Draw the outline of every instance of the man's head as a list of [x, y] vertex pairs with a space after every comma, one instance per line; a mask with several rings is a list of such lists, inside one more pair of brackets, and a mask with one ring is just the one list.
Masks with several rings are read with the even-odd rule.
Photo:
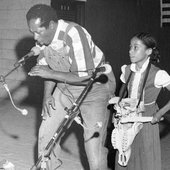
[[57, 15], [55, 10], [49, 6], [44, 4], [37, 4], [30, 8], [26, 15], [26, 19], [27, 19], [28, 26], [30, 30], [33, 34], [34, 35], [34, 39], [36, 40], [38, 44], [42, 45], [46, 45], [50, 44], [53, 39], [55, 32], [57, 27], [58, 21]]

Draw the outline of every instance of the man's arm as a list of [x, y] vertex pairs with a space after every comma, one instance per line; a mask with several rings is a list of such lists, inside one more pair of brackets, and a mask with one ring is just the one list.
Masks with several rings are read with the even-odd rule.
[[[65, 72], [55, 71], [51, 69], [48, 66], [38, 65], [34, 67], [33, 67], [29, 73], [30, 76], [38, 76], [46, 79], [50, 79], [55, 80], [61, 82], [72, 83], [76, 83], [81, 82], [90, 78], [90, 76], [79, 77], [78, 75], [74, 74], [71, 72]], [[49, 88], [50, 88], [50, 85], [46, 86]]]
[[47, 113], [50, 117], [51, 115], [49, 109], [50, 105], [54, 110], [55, 108], [55, 100], [52, 95], [53, 90], [55, 86], [55, 82], [47, 80], [44, 82], [44, 95], [43, 100], [42, 115], [43, 119], [46, 119]]
[[45, 79], [44, 86], [44, 98], [46, 98], [52, 95], [52, 92], [54, 88], [56, 83], [52, 81], [46, 80]]

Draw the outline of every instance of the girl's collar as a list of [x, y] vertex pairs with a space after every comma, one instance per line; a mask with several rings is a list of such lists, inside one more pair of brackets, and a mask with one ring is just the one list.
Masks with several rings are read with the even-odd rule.
[[131, 71], [136, 72], [140, 72], [141, 73], [145, 71], [149, 63], [150, 58], [148, 58], [142, 66], [143, 67], [139, 70], [136, 69], [136, 63], [132, 63], [130, 67]]

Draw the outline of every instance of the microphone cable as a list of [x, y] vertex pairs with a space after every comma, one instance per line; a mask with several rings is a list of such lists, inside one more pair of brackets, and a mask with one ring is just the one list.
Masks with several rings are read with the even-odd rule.
[[7, 91], [10, 98], [11, 102], [15, 109], [16, 109], [22, 113], [22, 115], [26, 116], [28, 113], [29, 112], [25, 109], [20, 109], [20, 108], [16, 106], [14, 102], [11, 94], [7, 84], [5, 83], [3, 83], [3, 85], [6, 90]]

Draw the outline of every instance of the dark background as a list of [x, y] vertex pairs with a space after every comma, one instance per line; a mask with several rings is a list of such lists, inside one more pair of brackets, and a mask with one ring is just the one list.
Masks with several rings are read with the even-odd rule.
[[[94, 41], [104, 53], [107, 61], [109, 61], [113, 68], [114, 73], [117, 81], [117, 88], [116, 95], [120, 87], [120, 82], [119, 78], [120, 74], [120, 67], [124, 64], [129, 64], [129, 57], [128, 53], [130, 40], [135, 33], [140, 32], [148, 32], [152, 34], [157, 40], [160, 51], [161, 57], [160, 67], [170, 73], [169, 60], [170, 62], [170, 26], [166, 25], [160, 26], [160, 0], [95, 0], [88, 0], [85, 2], [79, 2], [72, 0], [57, 0], [59, 1], [52, 0], [50, 5], [57, 10], [58, 16], [60, 18], [77, 22], [81, 25], [85, 27], [92, 36], [92, 38]], [[158, 101], [159, 105], [163, 105], [169, 97], [169, 95], [166, 91], [166, 89], [163, 89], [160, 95], [162, 95], [161, 100]], [[67, 6], [69, 6], [69, 10], [67, 10]]]

